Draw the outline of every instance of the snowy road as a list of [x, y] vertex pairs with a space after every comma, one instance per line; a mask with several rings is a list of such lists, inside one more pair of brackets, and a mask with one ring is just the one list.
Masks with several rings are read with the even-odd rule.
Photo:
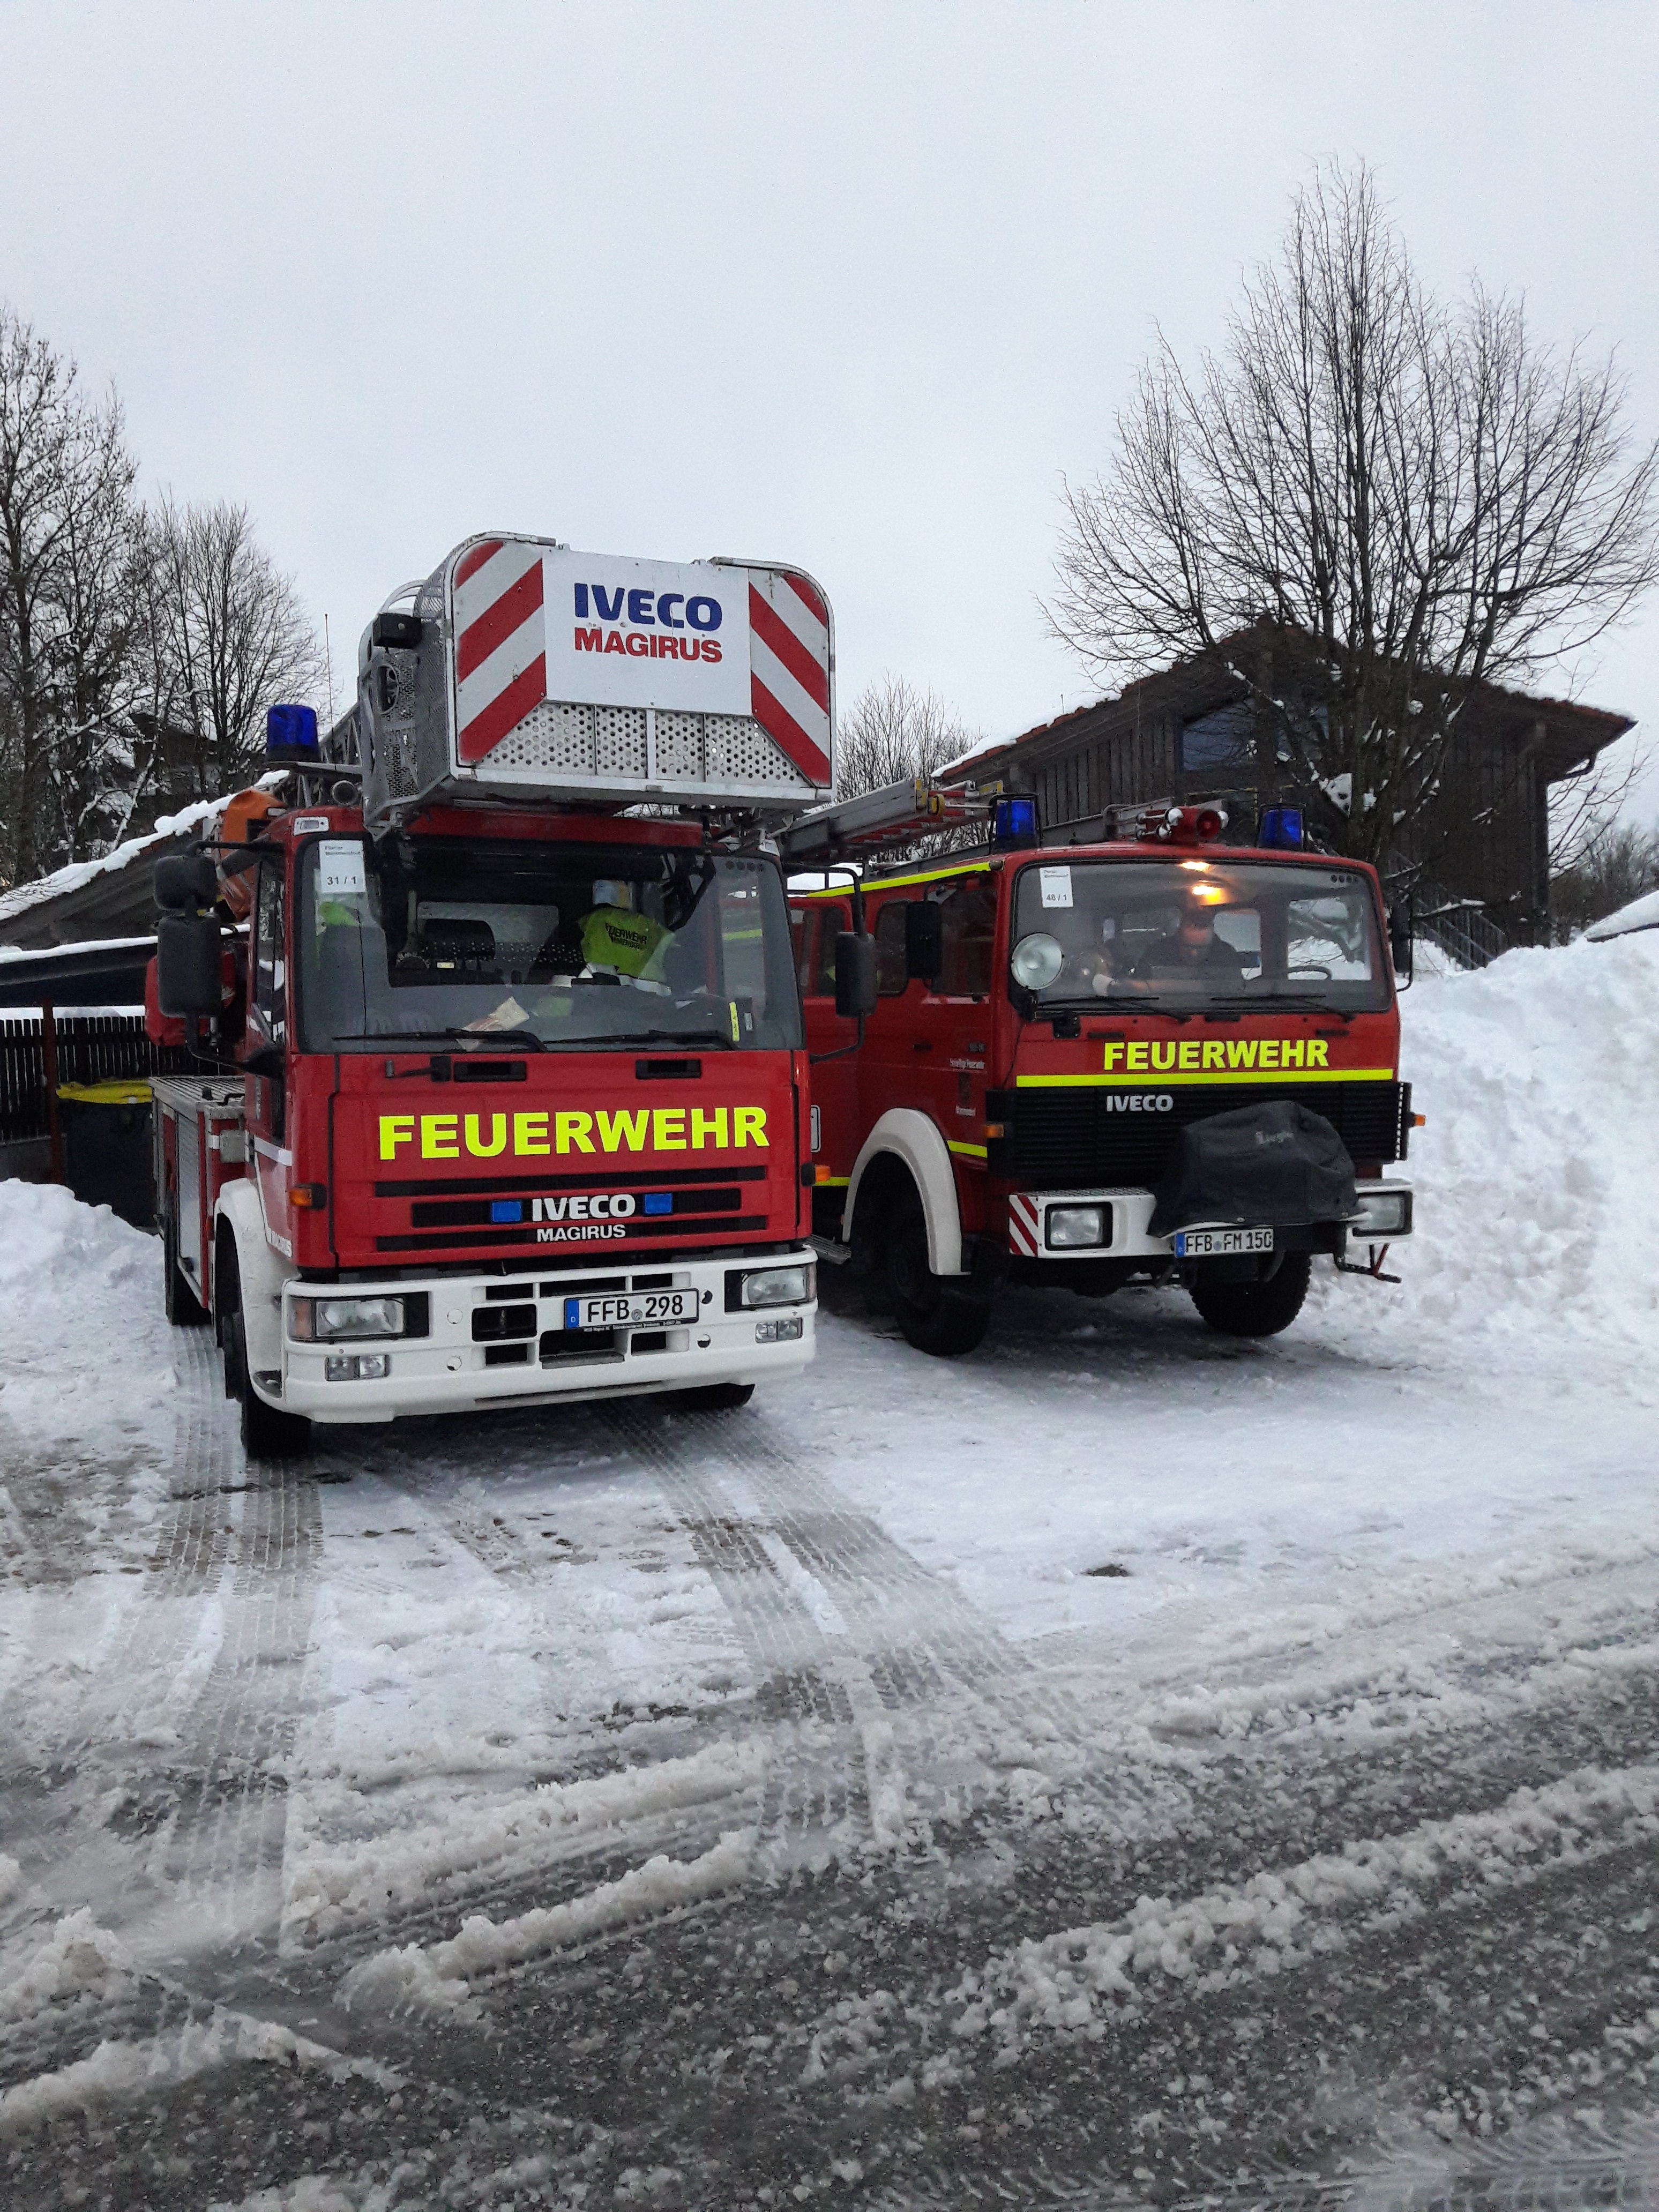
[[[54, 1194], [0, 1185], [0, 2175], [9, 2208], [88, 2204], [317, 2212], [434, 2205], [1564, 2205], [1659, 2203], [1659, 1526], [1654, 1521], [1653, 1258], [1606, 1267], [1632, 1199], [1605, 1147], [1565, 1228], [1522, 1156], [1490, 1266], [1424, 1239], [1401, 1292], [1328, 1282], [1290, 1336], [1245, 1346], [1208, 1335], [1179, 1294], [1017, 1297], [974, 1361], [927, 1363], [837, 1295], [811, 1374], [724, 1418], [649, 1404], [348, 1434], [283, 1478], [244, 1466], [205, 1337], [161, 1323], [154, 1244]], [[1447, 1194], [1490, 1215], [1490, 1148]], [[1534, 1085], [1524, 1127], [1561, 1151]], [[1553, 1276], [1524, 1255], [1535, 1235], [1559, 1239]]]

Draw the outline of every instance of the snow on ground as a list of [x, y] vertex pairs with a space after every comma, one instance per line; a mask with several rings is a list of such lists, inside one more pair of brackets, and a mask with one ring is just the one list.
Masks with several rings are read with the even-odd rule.
[[[1398, 1287], [1322, 1274], [1297, 1327], [1266, 1344], [1213, 1336], [1179, 1292], [1012, 1295], [973, 1358], [929, 1363], [829, 1283], [816, 1367], [721, 1422], [652, 1404], [347, 1431], [325, 1442], [296, 1484], [252, 1479], [231, 1437], [204, 1332], [169, 1332], [161, 1316], [156, 1243], [50, 1188], [0, 1183], [0, 2052], [19, 2052], [0, 2127], [198, 2071], [358, 2036], [477, 2029], [484, 1991], [551, 1957], [845, 1860], [866, 1869], [942, 1853], [992, 1790], [1012, 1832], [1121, 1838], [1154, 1818], [1160, 1775], [1192, 1777], [1218, 1744], [1322, 1741], [1339, 1749], [1547, 1720], [1575, 1696], [1622, 1700], [1653, 1656], [1629, 1625], [1652, 1606], [1659, 1248], [1645, 1226], [1659, 1102], [1659, 935], [1510, 954], [1482, 974], [1424, 976], [1404, 1001], [1419, 1231], [1390, 1261]], [[1217, 1929], [1250, 1933], [1240, 1983], [1366, 1940], [1453, 1877], [1524, 1885], [1535, 1853], [1613, 1863], [1656, 1824], [1651, 1775], [1628, 1755], [1614, 1772], [1517, 1777], [1382, 1833], [1177, 1876], [1156, 1909], [1101, 1912], [1058, 1901], [1025, 1942], [990, 1914], [932, 2001], [950, 2039], [1020, 2046], [1089, 2019], [1115, 1986], [1208, 1972]], [[875, 1982], [798, 2029], [799, 2081], [874, 2064], [903, 2022]], [[267, 1957], [322, 1987], [282, 2029], [217, 2006]], [[957, 2076], [895, 2058], [891, 2102]], [[1141, 1779], [1101, 1788], [1131, 1758]]]

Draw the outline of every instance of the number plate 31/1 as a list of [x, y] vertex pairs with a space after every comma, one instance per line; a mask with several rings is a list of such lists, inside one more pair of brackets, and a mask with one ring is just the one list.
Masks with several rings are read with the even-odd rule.
[[1177, 1233], [1174, 1238], [1175, 1253], [1177, 1257], [1213, 1257], [1270, 1252], [1274, 1249], [1274, 1231], [1270, 1226], [1241, 1229], [1194, 1230]]

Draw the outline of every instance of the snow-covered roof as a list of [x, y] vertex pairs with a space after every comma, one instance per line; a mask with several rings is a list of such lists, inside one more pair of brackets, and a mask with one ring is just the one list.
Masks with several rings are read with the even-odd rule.
[[1642, 930], [1659, 928], [1659, 890], [1644, 895], [1614, 913], [1591, 925], [1584, 933], [1589, 939], [1600, 941]]
[[70, 864], [50, 874], [0, 893], [0, 927], [41, 904], [84, 887], [101, 875], [120, 872], [155, 847], [219, 817], [228, 801], [220, 798], [199, 801], [173, 815], [158, 818], [154, 829], [117, 847], [99, 859]]

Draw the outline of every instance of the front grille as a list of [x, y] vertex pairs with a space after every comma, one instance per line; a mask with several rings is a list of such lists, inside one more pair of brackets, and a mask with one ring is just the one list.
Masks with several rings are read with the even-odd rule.
[[1152, 1188], [1161, 1180], [1179, 1129], [1219, 1114], [1283, 1100], [1304, 1105], [1332, 1122], [1353, 1160], [1389, 1163], [1401, 1158], [1401, 1086], [1394, 1082], [1177, 1086], [1160, 1094], [1155, 1076], [1136, 1092], [1173, 1097], [1171, 1111], [1133, 1113], [1111, 1110], [1112, 1089], [1100, 1085], [1022, 1089], [988, 1094], [987, 1117], [1005, 1122], [1011, 1133], [988, 1145], [988, 1170], [1033, 1189], [1104, 1187]]

